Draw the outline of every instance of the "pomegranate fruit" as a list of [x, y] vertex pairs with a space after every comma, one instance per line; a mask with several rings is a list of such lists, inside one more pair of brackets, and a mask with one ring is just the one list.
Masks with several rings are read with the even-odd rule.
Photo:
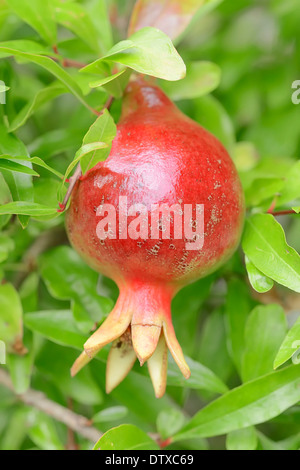
[[[173, 296], [185, 285], [214, 271], [232, 255], [240, 239], [244, 215], [244, 198], [237, 172], [226, 150], [214, 136], [182, 113], [157, 86], [150, 84], [141, 78], [128, 84], [124, 99], [122, 113], [110, 154], [106, 161], [99, 163], [80, 178], [73, 191], [70, 207], [66, 216], [66, 227], [71, 244], [92, 268], [113, 279], [118, 285], [120, 293], [115, 307], [100, 327], [85, 343], [83, 352], [72, 367], [72, 374], [77, 373], [106, 344], [113, 342], [107, 361], [106, 388], [108, 392], [120, 383], [138, 358], [141, 364], [147, 361], [156, 396], [161, 397], [165, 392], [167, 369], [167, 352], [168, 348], [185, 378], [189, 377], [190, 371], [176, 337], [172, 323], [170, 306]], [[108, 214], [109, 204], [115, 209], [116, 224], [107, 220], [107, 237], [99, 236], [100, 215]], [[181, 235], [177, 225], [181, 215], [186, 215], [187, 207], [190, 215], [185, 220], [186, 231]], [[124, 223], [120, 201], [127, 207], [135, 208], [133, 212], [128, 211], [128, 220]], [[164, 218], [159, 218], [160, 210], [174, 205], [175, 209]], [[197, 224], [202, 227], [201, 233], [197, 232]], [[151, 233], [146, 236], [147, 228]]]

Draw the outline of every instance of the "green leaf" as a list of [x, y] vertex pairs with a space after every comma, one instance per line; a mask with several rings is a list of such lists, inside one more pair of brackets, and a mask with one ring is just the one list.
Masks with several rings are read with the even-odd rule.
[[102, 87], [110, 94], [116, 98], [120, 98], [121, 97], [126, 86], [129, 80], [132, 70], [128, 68], [124, 68], [124, 69], [117, 73], [113, 75], [105, 76], [102, 78], [92, 82], [89, 84], [91, 88], [95, 88]]
[[[83, 140], [83, 146], [81, 150], [82, 154], [80, 161], [81, 168], [83, 174], [91, 168], [95, 166], [97, 163], [106, 159], [110, 152], [112, 142], [116, 134], [116, 126], [113, 119], [106, 108], [103, 113], [97, 118], [88, 131]], [[104, 145], [98, 147], [89, 147], [94, 142], [99, 142]], [[87, 149], [84, 152], [83, 149]]]
[[239, 172], [247, 172], [253, 169], [257, 163], [259, 156], [256, 148], [254, 144], [250, 142], [245, 142], [237, 142], [234, 149], [232, 156], [236, 167]]
[[66, 87], [60, 83], [54, 82], [54, 83], [45, 88], [42, 89], [37, 92], [32, 101], [29, 101], [21, 110], [13, 120], [8, 129], [8, 132], [14, 132], [18, 129], [25, 124], [35, 111], [48, 102], [67, 91]]
[[85, 157], [87, 158], [89, 162], [93, 161], [95, 155], [100, 151], [103, 149], [107, 149], [107, 144], [103, 142], [97, 142], [99, 141], [95, 142], [94, 142], [83, 145], [80, 149], [76, 152], [74, 160], [70, 163], [65, 173], [64, 177], [59, 193], [59, 198], [60, 200], [62, 196], [61, 196], [66, 180], [75, 167]]
[[8, 425], [5, 430], [5, 432], [1, 444], [1, 450], [13, 450], [20, 449], [21, 446], [26, 437], [27, 431], [27, 425], [28, 409], [23, 406], [15, 409], [9, 420]]
[[278, 206], [285, 204], [294, 200], [300, 197], [300, 190], [299, 186], [300, 176], [300, 163], [299, 161], [293, 165], [289, 170], [285, 178], [284, 185], [280, 192], [277, 202]]
[[[83, 368], [75, 377], [71, 377], [70, 372], [70, 368], [77, 357], [77, 351], [55, 344], [51, 342], [45, 342], [42, 350], [36, 359], [35, 364], [39, 372], [51, 382], [55, 384], [60, 391], [62, 395], [67, 396], [79, 403], [90, 406], [102, 404], [103, 396], [101, 389], [93, 376], [89, 367]], [[63, 356], [64, 360], [60, 360]]]
[[14, 250], [15, 246], [15, 245], [12, 239], [8, 236], [1, 233], [0, 234], [0, 263], [1, 263], [7, 259], [10, 253]]
[[187, 64], [186, 77], [182, 80], [175, 83], [171, 82], [161, 82], [162, 87], [172, 100], [192, 99], [206, 95], [214, 90], [219, 86], [221, 78], [221, 69], [214, 63], [206, 61], [200, 61]]
[[5, 342], [7, 352], [22, 352], [23, 348], [22, 340], [23, 336], [23, 321], [22, 323], [23, 312], [22, 305], [18, 294], [13, 285], [9, 283], [0, 284], [0, 303], [1, 307], [0, 314], [0, 340]]
[[98, 274], [87, 266], [73, 249], [67, 246], [61, 246], [44, 253], [39, 259], [39, 267], [41, 275], [49, 291], [53, 297], [64, 300], [72, 299], [81, 306], [93, 322], [98, 322], [104, 319], [104, 316], [109, 312], [112, 307], [112, 301], [102, 296], [97, 293]]
[[44, 160], [51, 158], [65, 152], [70, 152], [75, 153], [77, 148], [80, 146], [82, 139], [81, 135], [79, 134], [78, 130], [64, 129], [57, 129], [55, 130], [46, 132], [46, 133], [40, 136], [30, 144], [29, 148], [31, 153], [36, 155]]
[[285, 234], [280, 224], [276, 221], [272, 215], [266, 214], [255, 214], [246, 221], [245, 231], [243, 236], [242, 245], [245, 253], [252, 263], [265, 275], [279, 283], [297, 292], [300, 292], [300, 256], [295, 250], [286, 243]]
[[5, 159], [6, 155], [0, 155], [0, 170], [2, 169], [14, 172], [17, 172], [34, 176], [39, 176], [39, 174], [30, 168], [14, 161], [10, 160], [6, 158]]
[[242, 365], [242, 359], [245, 347], [245, 337], [244, 335], [246, 323], [251, 307], [248, 290], [244, 283], [237, 279], [232, 279], [228, 284], [228, 289], [226, 303], [226, 312], [227, 324], [228, 340], [229, 352], [239, 373], [241, 373]]
[[[199, 340], [195, 326], [199, 320], [201, 313], [203, 304], [209, 296], [210, 290], [215, 279], [214, 275], [206, 277], [186, 286], [180, 290], [172, 301], [171, 309], [174, 320], [174, 327], [178, 336], [178, 340], [185, 352], [185, 354], [196, 359], [199, 359], [194, 356], [198, 349]], [[183, 311], [186, 311], [185, 315], [181, 315]]]
[[6, 156], [0, 155], [0, 165], [3, 157], [8, 159], [14, 163], [14, 160], [16, 160], [24, 162], [28, 162], [33, 163], [48, 170], [50, 172], [54, 174], [61, 179], [63, 179], [63, 175], [59, 172], [52, 168], [44, 162], [41, 158], [37, 157], [18, 156], [18, 157], [8, 155]]
[[52, 341], [58, 344], [67, 346], [81, 350], [88, 336], [83, 335], [77, 327], [72, 314], [71, 310], [45, 310], [36, 312], [28, 313], [24, 314], [24, 324], [31, 330], [38, 333]]
[[55, 17], [58, 23], [70, 30], [88, 44], [92, 50], [99, 54], [100, 53], [99, 46], [97, 39], [97, 31], [93, 23], [86, 10], [85, 6], [79, 4], [74, 2], [63, 2], [59, 0], [52, 1], [54, 4]]
[[[28, 351], [24, 355], [20, 356], [15, 354], [9, 354], [7, 360], [7, 364], [9, 369], [10, 375], [14, 388], [15, 394], [21, 394], [25, 393], [28, 389], [30, 385], [34, 359], [35, 353], [35, 346], [34, 339], [32, 339], [32, 334], [27, 330], [25, 337], [25, 344]], [[28, 338], [29, 334], [30, 336], [29, 341]]]
[[105, 433], [95, 445], [94, 450], [139, 450], [159, 450], [159, 446], [143, 431], [137, 427], [133, 425], [129, 424], [124, 424], [117, 427], [111, 429]]
[[267, 421], [279, 415], [284, 411], [295, 404], [300, 400], [300, 365], [294, 365], [284, 369], [274, 372], [238, 387], [230, 391], [205, 407], [196, 414], [186, 426], [174, 436], [173, 440], [178, 441], [184, 439], [196, 437], [210, 437], [224, 434], [233, 431], [237, 429], [241, 429]]
[[126, 407], [122, 406], [116, 406], [108, 408], [107, 408], [100, 411], [94, 415], [92, 419], [93, 423], [104, 423], [122, 419], [128, 414], [128, 410]]
[[192, 102], [194, 109], [191, 117], [204, 127], [215, 135], [222, 143], [230, 153], [235, 144], [235, 134], [232, 122], [228, 114], [220, 102], [213, 96], [209, 95], [197, 99]]
[[2, 93], [8, 91], [10, 88], [6, 86], [2, 83], [0, 81], [0, 93]]
[[195, 361], [190, 358], [186, 357], [186, 360], [190, 368], [191, 372], [191, 377], [186, 381], [183, 377], [181, 373], [175, 363], [171, 362], [168, 368], [168, 385], [178, 386], [182, 387], [195, 389], [206, 390], [217, 393], [224, 393], [228, 390], [227, 386], [223, 383], [221, 379], [209, 369], [200, 363]]
[[[14, 201], [22, 200], [32, 202], [34, 197], [33, 192], [32, 176], [21, 174], [17, 172], [9, 172], [5, 170], [2, 173]], [[0, 125], [0, 154], [8, 154], [12, 156], [24, 155], [28, 155], [27, 149], [22, 142], [12, 135], [9, 135], [4, 127]], [[29, 220], [28, 216], [19, 215], [19, 221], [24, 229], [27, 225]], [[24, 164], [32, 169], [32, 166], [30, 162]]]
[[299, 450], [300, 444], [300, 435], [299, 433], [295, 435], [288, 437], [285, 439], [278, 441], [273, 441], [266, 436], [260, 432], [258, 432], [258, 434], [259, 440], [263, 450], [295, 450]]
[[226, 449], [229, 450], [256, 450], [258, 443], [258, 438], [254, 427], [250, 427], [242, 429], [230, 432], [227, 436], [226, 441]]
[[95, 320], [92, 319], [90, 313], [80, 304], [75, 301], [71, 301], [71, 307], [74, 318], [79, 329], [84, 333], [85, 333], [89, 332], [93, 330], [95, 324]]
[[83, 72], [96, 73], [99, 71], [99, 63], [104, 61], [109, 62], [115, 62], [120, 63], [138, 72], [167, 80], [173, 81], [182, 79], [185, 75], [186, 69], [183, 61], [174, 47], [170, 39], [162, 32], [156, 28], [146, 27], [133, 34], [129, 39], [122, 41], [114, 46], [105, 56], [82, 69]]
[[[224, 381], [228, 380], [232, 374], [233, 370], [233, 365], [228, 350], [228, 342], [226, 330], [226, 318], [222, 309], [218, 308], [211, 312], [206, 318], [204, 323], [201, 328], [200, 338], [198, 338], [197, 356], [196, 356], [200, 363], [207, 367], [212, 371], [220, 378]], [[212, 341], [212, 337], [215, 339]]]
[[264, 201], [269, 198], [273, 198], [280, 192], [282, 187], [284, 183], [282, 178], [274, 178], [263, 178], [255, 179], [250, 188], [245, 191], [246, 202], [248, 206], [258, 206]]
[[242, 377], [245, 382], [254, 379], [270, 372], [273, 370], [273, 361], [287, 331], [287, 324], [285, 314], [282, 308], [276, 304], [255, 307], [248, 318], [245, 330], [245, 350], [242, 367]]
[[253, 289], [260, 293], [264, 293], [269, 291], [273, 287], [274, 283], [273, 280], [266, 276], [258, 269], [256, 267], [249, 259], [246, 255], [245, 257], [245, 263], [250, 283], [252, 285]]
[[99, 42], [104, 53], [108, 51], [113, 45], [113, 41], [112, 24], [110, 17], [111, 12], [109, 3], [105, 0], [91, 0], [86, 6], [88, 13], [95, 26], [95, 30], [97, 31], [97, 37], [99, 38]]
[[57, 208], [48, 207], [38, 203], [22, 201], [16, 201], [0, 206], [0, 214], [11, 214], [26, 215], [34, 217], [44, 216], [51, 215], [57, 215]]
[[93, 88], [101, 87], [106, 84], [110, 82], [115, 80], [125, 73], [127, 69], [125, 67], [124, 69], [114, 74], [109, 76], [105, 76], [105, 77], [98, 80], [90, 83], [90, 87]]
[[36, 410], [32, 410], [29, 416], [29, 425], [28, 434], [30, 438], [40, 449], [45, 450], [64, 450], [64, 446], [62, 445], [61, 440], [57, 432], [55, 424], [52, 418], [41, 412]]
[[[45, 46], [35, 41], [30, 40], [26, 39], [20, 39], [14, 40], [4, 41], [0, 43], [2, 47], [4, 47], [15, 50], [21, 52], [27, 52], [32, 54], [47, 55], [51, 55], [55, 56], [51, 48]], [[0, 57], [3, 58], [8, 57], [12, 54], [9, 52], [0, 51]]]
[[0, 51], [19, 58], [25, 59], [40, 66], [45, 69], [63, 83], [70, 93], [72, 93], [83, 105], [89, 109], [91, 109], [87, 102], [85, 100], [81, 89], [76, 82], [76, 80], [54, 61], [48, 57], [41, 55], [29, 53], [8, 47], [6, 47], [0, 42]]
[[23, 20], [35, 29], [46, 42], [53, 46], [56, 44], [56, 25], [54, 19], [52, 4], [52, 0], [32, 0], [28, 1], [10, 0], [6, 0], [8, 4], [15, 13]]
[[[9, 203], [12, 199], [10, 191], [7, 184], [4, 179], [4, 178], [1, 172], [0, 175], [0, 206]], [[0, 228], [4, 227], [10, 219], [10, 215], [3, 215], [5, 216], [0, 216]], [[0, 260], [2, 255], [0, 253]], [[2, 250], [1, 251], [3, 252], [3, 248]]]
[[174, 408], [170, 408], [160, 412], [157, 418], [157, 429], [160, 435], [163, 440], [174, 435], [182, 427], [186, 420], [184, 414], [179, 410]]
[[288, 332], [282, 343], [274, 361], [274, 368], [277, 368], [293, 357], [295, 362], [295, 363], [299, 363], [300, 334], [300, 318], [298, 318], [296, 322]]

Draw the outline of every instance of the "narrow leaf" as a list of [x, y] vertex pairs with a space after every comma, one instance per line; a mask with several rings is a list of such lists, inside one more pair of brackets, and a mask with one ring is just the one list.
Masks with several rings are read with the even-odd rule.
[[36, 30], [45, 41], [51, 45], [56, 45], [56, 25], [54, 19], [52, 4], [52, 0], [32, 0], [28, 1], [10, 0], [6, 0], [8, 4], [15, 13], [22, 19]]
[[158, 450], [159, 446], [143, 431], [137, 427], [133, 425], [127, 424], [122, 425], [111, 429], [104, 434], [97, 443], [94, 448], [94, 450], [139, 450]]
[[174, 436], [173, 441], [196, 437], [210, 437], [224, 434], [233, 431], [237, 429], [241, 429], [267, 421], [279, 415], [284, 411], [295, 404], [300, 400], [300, 365], [294, 365], [278, 371], [274, 372], [236, 388], [222, 396], [205, 407], [196, 414], [187, 425], [183, 427], [179, 433]]
[[53, 208], [42, 205], [37, 203], [24, 201], [16, 201], [0, 206], [0, 214], [9, 214], [26, 215], [34, 217], [52, 215], [57, 214], [57, 208]]
[[298, 364], [300, 361], [300, 354], [299, 356], [300, 348], [300, 317], [296, 322], [289, 331], [283, 341], [278, 352], [274, 361], [274, 368], [277, 368], [293, 357], [293, 362]]
[[300, 292], [300, 256], [295, 250], [286, 243], [285, 235], [283, 229], [273, 216], [268, 214], [255, 214], [246, 221], [245, 230], [242, 243], [245, 253], [252, 263], [265, 275], [279, 283], [297, 292]]
[[72, 93], [86, 108], [91, 109], [87, 102], [84, 99], [82, 91], [78, 85], [73, 77], [69, 74], [61, 67], [58, 64], [48, 57], [36, 54], [29, 53], [8, 47], [3, 46], [0, 42], [0, 53], [3, 52], [9, 55], [22, 58], [27, 60], [40, 66], [45, 69], [53, 75], [64, 84], [71, 94]]
[[120, 63], [138, 72], [171, 81], [182, 79], [185, 75], [186, 69], [183, 61], [174, 47], [170, 39], [161, 31], [155, 28], [146, 27], [133, 34], [129, 39], [122, 41], [114, 46], [105, 56], [82, 69], [82, 71], [93, 73], [99, 72], [99, 63], [104, 61]]
[[256, 450], [258, 443], [258, 438], [254, 427], [250, 427], [240, 430], [232, 431], [227, 435], [226, 442], [226, 450]]
[[273, 371], [273, 362], [277, 352], [287, 332], [287, 324], [285, 314], [282, 308], [277, 303], [264, 306], [259, 306], [255, 307], [248, 318], [245, 330], [245, 351], [242, 366], [242, 377], [244, 381], [248, 381]]
[[272, 288], [274, 284], [273, 280], [266, 276], [258, 269], [256, 267], [249, 259], [246, 255], [245, 258], [245, 262], [249, 280], [252, 286], [257, 292], [262, 293], [268, 292]]
[[164, 90], [170, 97], [173, 100], [191, 99], [200, 97], [210, 93], [219, 86], [221, 78], [221, 69], [214, 63], [206, 61], [199, 61], [187, 64], [186, 77], [182, 80], [175, 82], [169, 82], [165, 81], [161, 82], [161, 85]]
[[40, 175], [31, 168], [23, 165], [14, 161], [4, 158], [6, 156], [1, 155], [0, 158], [0, 170], [2, 169], [7, 170], [13, 172], [17, 172], [34, 176], [38, 176]]

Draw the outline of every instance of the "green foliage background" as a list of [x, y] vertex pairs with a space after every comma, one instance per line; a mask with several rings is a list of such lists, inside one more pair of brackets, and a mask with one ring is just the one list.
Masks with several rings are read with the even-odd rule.
[[[299, 127], [300, 106], [292, 103], [292, 83], [300, 78], [300, 11], [297, 0], [240, 0], [208, 1], [197, 11], [187, 29], [173, 42], [187, 67], [187, 77], [177, 82], [182, 70], [182, 64], [174, 49], [168, 54], [173, 66], [163, 71], [153, 58], [161, 57], [169, 38], [150, 31], [131, 41], [145, 41], [147, 34], [154, 34], [153, 47], [146, 49], [138, 42], [136, 56], [123, 54], [116, 78], [115, 62], [120, 63], [116, 52], [125, 47], [123, 43], [110, 51], [113, 46], [124, 39], [134, 2], [117, 0], [53, 1], [0, 0], [0, 79], [7, 86], [6, 103], [0, 105], [0, 338], [7, 346], [7, 362], [0, 370], [9, 372], [13, 390], [0, 383], [0, 449], [72, 449], [74, 438], [79, 449], [91, 449], [95, 443], [78, 433], [71, 439], [67, 428], [61, 421], [16, 398], [30, 389], [42, 391], [50, 400], [93, 420], [93, 427], [106, 433], [97, 446], [103, 449], [157, 449], [157, 440], [172, 437], [169, 449], [300, 449], [300, 367], [297, 354], [300, 338], [300, 236], [300, 217], [295, 213], [276, 217], [266, 212], [299, 211], [300, 201]], [[55, 212], [67, 189], [62, 180], [74, 165], [74, 154], [88, 167], [91, 154], [98, 160], [106, 158], [120, 110], [123, 90], [130, 73], [126, 66], [159, 77], [159, 83], [185, 113], [215, 134], [229, 150], [241, 176], [247, 203], [247, 219], [241, 248], [227, 264], [218, 272], [183, 289], [174, 300], [172, 307], [175, 329], [192, 371], [192, 378], [185, 383], [173, 362], [169, 365], [167, 393], [161, 400], [155, 399], [147, 371], [137, 365], [125, 380], [108, 396], [104, 391], [106, 348], [74, 378], [70, 377], [69, 370], [95, 323], [103, 320], [113, 306], [118, 294], [114, 283], [89, 269], [68, 244], [64, 229], [64, 216]], [[101, 111], [111, 93], [115, 98], [110, 110], [97, 120], [94, 130], [101, 131], [106, 147], [82, 148], [82, 143], [92, 145], [96, 140], [86, 133], [97, 117], [90, 110]], [[83, 74], [78, 68], [78, 63], [92, 64]]]

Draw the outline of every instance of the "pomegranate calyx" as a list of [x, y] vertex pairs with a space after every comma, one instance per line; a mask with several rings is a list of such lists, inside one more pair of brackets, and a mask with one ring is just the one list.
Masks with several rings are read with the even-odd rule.
[[112, 342], [112, 346], [108, 357], [106, 373], [106, 389], [107, 393], [113, 390], [126, 376], [133, 366], [137, 357], [141, 366], [147, 361], [150, 375], [156, 396], [161, 397], [165, 391], [167, 378], [167, 354], [168, 348], [185, 378], [190, 377], [190, 371], [184, 357], [180, 346], [176, 338], [172, 323], [170, 305], [176, 289], [158, 285], [150, 286], [135, 282], [128, 286], [121, 287], [119, 297], [114, 308], [103, 323], [84, 344], [84, 351], [75, 362], [70, 372], [73, 376], [83, 367], [106, 345]]

